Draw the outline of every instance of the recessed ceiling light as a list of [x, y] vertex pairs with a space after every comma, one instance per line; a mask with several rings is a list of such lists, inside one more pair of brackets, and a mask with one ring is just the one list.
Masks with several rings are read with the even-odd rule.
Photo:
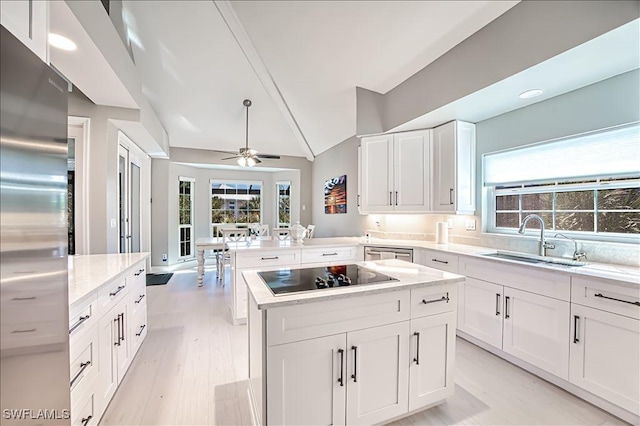
[[67, 51], [73, 51], [77, 50], [77, 45], [71, 40], [61, 35], [53, 33], [49, 33], [48, 40], [50, 45], [59, 49]]
[[523, 99], [527, 99], [536, 97], [543, 93], [544, 92], [540, 89], [533, 89], [524, 92], [519, 95], [520, 98]]

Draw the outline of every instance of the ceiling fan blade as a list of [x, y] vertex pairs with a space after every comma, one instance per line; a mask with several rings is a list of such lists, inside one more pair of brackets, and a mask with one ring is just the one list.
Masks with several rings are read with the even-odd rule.
[[235, 155], [235, 156], [223, 158], [220, 160], [227, 160], [234, 159], [242, 157], [241, 155]]
[[266, 159], [278, 159], [282, 158], [278, 155], [264, 154], [256, 154], [254, 157]]
[[235, 155], [239, 155], [239, 154], [236, 150], [235, 152], [233, 151], [227, 151], [215, 150], [215, 152], [226, 154]]
[[258, 164], [262, 162], [261, 160], [254, 156], [255, 157], [252, 157], [254, 160], [256, 164]]

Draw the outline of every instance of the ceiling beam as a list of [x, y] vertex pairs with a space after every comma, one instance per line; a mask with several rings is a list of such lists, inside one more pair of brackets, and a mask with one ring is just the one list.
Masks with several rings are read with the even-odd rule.
[[314, 160], [315, 156], [311, 148], [277, 85], [234, 10], [230, 1], [226, 0], [212, 0], [240, 48], [264, 88], [282, 115], [292, 132], [295, 138], [302, 148], [306, 158], [310, 161]]

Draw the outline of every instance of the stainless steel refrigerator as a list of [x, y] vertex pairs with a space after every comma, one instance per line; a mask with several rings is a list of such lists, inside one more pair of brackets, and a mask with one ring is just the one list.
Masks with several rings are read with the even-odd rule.
[[0, 65], [1, 92], [0, 191], [0, 293], [1, 297], [0, 372], [1, 379], [0, 398], [3, 424], [70, 424], [68, 281], [67, 276], [67, 93], [65, 81], [2, 26], [0, 37], [1, 50]]

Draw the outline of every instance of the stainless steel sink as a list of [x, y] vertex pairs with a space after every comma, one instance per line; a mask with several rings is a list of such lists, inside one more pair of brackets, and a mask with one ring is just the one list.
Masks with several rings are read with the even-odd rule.
[[533, 264], [554, 264], [568, 266], [584, 266], [588, 263], [570, 259], [558, 258], [513, 252], [497, 251], [498, 252], [482, 254], [483, 256], [509, 260]]

